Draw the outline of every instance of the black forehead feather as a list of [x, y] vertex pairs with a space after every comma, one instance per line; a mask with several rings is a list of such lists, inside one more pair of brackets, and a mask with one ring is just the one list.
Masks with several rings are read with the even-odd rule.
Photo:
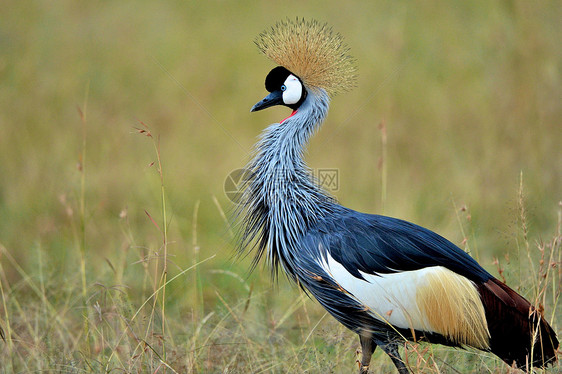
[[280, 89], [281, 86], [285, 81], [289, 75], [293, 74], [287, 69], [281, 66], [277, 66], [269, 72], [266, 78], [265, 83], [266, 91], [271, 92]]

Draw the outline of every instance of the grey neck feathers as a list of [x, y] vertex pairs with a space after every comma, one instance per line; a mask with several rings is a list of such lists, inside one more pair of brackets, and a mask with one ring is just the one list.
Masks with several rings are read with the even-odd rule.
[[267, 250], [269, 261], [275, 274], [280, 263], [287, 272], [292, 268], [286, 264], [292, 261], [291, 251], [295, 249], [299, 239], [311, 225], [327, 213], [334, 204], [333, 200], [316, 182], [303, 160], [303, 152], [310, 138], [320, 126], [326, 116], [329, 104], [329, 96], [322, 90], [310, 91], [306, 99], [294, 115], [280, 123], [272, 124], [265, 130], [256, 146], [254, 159], [245, 167], [252, 172], [252, 177], [247, 181], [238, 213], [243, 217], [242, 222], [244, 226], [240, 240], [240, 247], [243, 252], [257, 246], [254, 267]]

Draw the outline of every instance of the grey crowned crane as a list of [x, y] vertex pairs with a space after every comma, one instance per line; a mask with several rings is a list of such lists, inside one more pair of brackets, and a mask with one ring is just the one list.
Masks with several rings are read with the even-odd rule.
[[542, 367], [555, 360], [558, 341], [555, 333], [539, 311], [524, 298], [489, 273], [464, 251], [432, 231], [400, 219], [357, 212], [340, 205], [316, 183], [303, 161], [303, 152], [310, 138], [323, 122], [328, 112], [330, 97], [354, 86], [355, 68], [341, 37], [325, 24], [298, 19], [281, 22], [259, 35], [255, 42], [261, 51], [278, 65], [266, 76], [265, 87], [270, 93], [250, 110], [257, 111], [276, 105], [284, 105], [293, 110], [291, 116], [266, 128], [256, 146], [254, 157], [246, 167], [252, 175], [246, 181], [238, 211], [241, 224], [239, 250], [243, 253], [255, 249], [255, 265], [265, 254], [275, 274], [279, 267], [341, 323], [359, 335], [362, 352], [359, 373], [367, 373], [373, 351], [378, 346], [388, 355], [401, 374], [410, 372], [397, 351], [405, 340], [424, 341], [456, 347], [472, 347], [495, 354], [508, 364], [521, 368]]

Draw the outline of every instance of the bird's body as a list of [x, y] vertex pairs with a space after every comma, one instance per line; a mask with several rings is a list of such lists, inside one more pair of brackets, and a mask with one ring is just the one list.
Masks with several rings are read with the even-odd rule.
[[[357, 212], [340, 205], [317, 184], [303, 161], [303, 152], [309, 140], [325, 119], [330, 101], [329, 88], [308, 85], [306, 80], [286, 68], [276, 67], [268, 76], [265, 87], [272, 93], [252, 109], [257, 110], [280, 103], [293, 109], [292, 115], [279, 123], [272, 124], [264, 132], [256, 147], [255, 156], [247, 166], [252, 175], [247, 182], [241, 206], [244, 228], [241, 235], [241, 249], [257, 246], [256, 263], [265, 253], [275, 272], [279, 267], [322, 305], [337, 320], [359, 335], [363, 351], [362, 372], [367, 372], [371, 354], [377, 345], [389, 355], [400, 372], [409, 372], [398, 353], [397, 347], [406, 340], [423, 341], [461, 347], [470, 346], [494, 353], [508, 363], [523, 367], [531, 364], [531, 351], [533, 364], [541, 366], [555, 359], [556, 334], [529, 302], [492, 276], [464, 251], [432, 231], [399, 219]], [[307, 23], [297, 21], [292, 27], [305, 27]]]

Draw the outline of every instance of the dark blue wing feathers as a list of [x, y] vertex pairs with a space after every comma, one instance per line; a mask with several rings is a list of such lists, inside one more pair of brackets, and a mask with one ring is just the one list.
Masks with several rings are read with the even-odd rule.
[[478, 263], [462, 250], [442, 237], [426, 229], [408, 222], [384, 216], [362, 214], [344, 208], [330, 218], [316, 222], [299, 243], [299, 256], [291, 257], [289, 266], [291, 275], [296, 279], [304, 290], [319, 301], [338, 321], [357, 333], [368, 331], [373, 334], [375, 341], [385, 342], [399, 340], [403, 337], [414, 340], [424, 339], [431, 342], [453, 346], [459, 346], [456, 342], [436, 333], [391, 327], [385, 322], [373, 317], [368, 308], [347, 292], [324, 269], [321, 257], [327, 252], [357, 278], [362, 279], [361, 273], [378, 274], [421, 269], [430, 266], [443, 266], [477, 283], [484, 282], [492, 277]]
[[475, 282], [484, 282], [493, 277], [464, 251], [443, 237], [427, 229], [409, 222], [385, 216], [365, 214], [345, 209], [341, 214], [335, 215], [320, 222], [309, 231], [308, 235], [312, 242], [321, 243], [324, 248], [353, 275], [358, 278], [362, 278], [360, 271], [367, 274], [382, 273], [391, 273], [401, 271], [410, 271], [432, 266], [443, 266]]

